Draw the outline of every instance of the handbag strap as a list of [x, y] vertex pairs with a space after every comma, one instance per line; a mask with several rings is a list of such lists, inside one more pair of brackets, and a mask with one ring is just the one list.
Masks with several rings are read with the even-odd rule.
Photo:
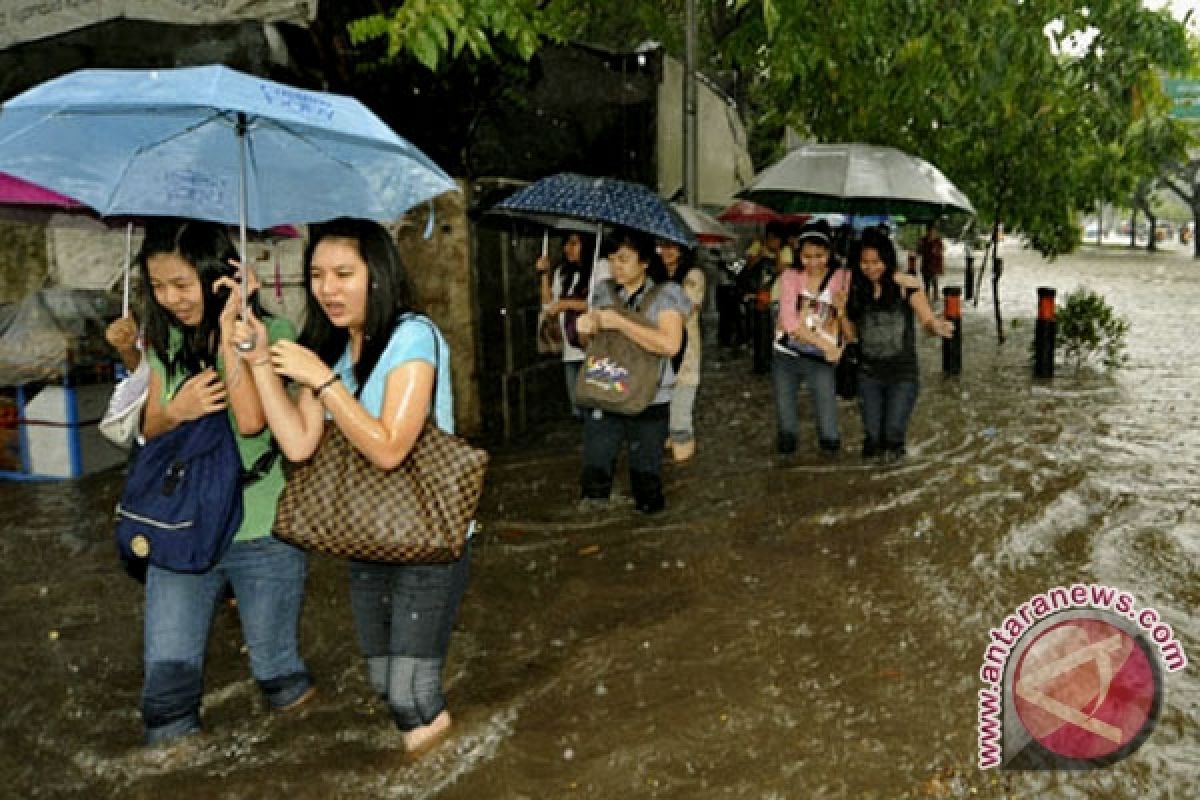
[[435, 357], [434, 365], [435, 369], [434, 382], [428, 417], [431, 422], [436, 425], [437, 394], [440, 381], [440, 338], [436, 326], [426, 315], [413, 312], [402, 318], [401, 325], [410, 318], [423, 322], [428, 326], [434, 343]]

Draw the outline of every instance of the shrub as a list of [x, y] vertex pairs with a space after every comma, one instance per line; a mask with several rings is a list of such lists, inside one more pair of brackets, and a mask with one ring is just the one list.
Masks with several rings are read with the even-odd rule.
[[1085, 364], [1098, 361], [1105, 369], [1111, 370], [1123, 366], [1127, 362], [1126, 337], [1130, 326], [1128, 320], [1118, 315], [1105, 301], [1102, 295], [1085, 287], [1081, 287], [1067, 295], [1056, 311], [1057, 329], [1057, 347], [1062, 353], [1066, 362], [1078, 370]]

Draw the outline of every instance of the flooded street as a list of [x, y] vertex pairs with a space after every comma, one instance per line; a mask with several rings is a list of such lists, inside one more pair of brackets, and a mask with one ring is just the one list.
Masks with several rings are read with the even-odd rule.
[[[976, 767], [978, 675], [989, 631], [1029, 597], [1059, 585], [1091, 581], [1121, 588], [1161, 613], [1192, 660], [1199, 658], [1200, 458], [1200, 265], [1181, 253], [1148, 254], [1095, 248], [1049, 264], [1009, 243], [1001, 288], [1008, 343], [997, 346], [988, 281], [978, 309], [964, 303], [963, 374], [944, 379], [938, 341], [921, 341], [922, 384], [905, 462], [887, 468], [858, 459], [861, 429], [854, 406], [842, 405], [843, 456], [833, 463], [819, 459], [810, 441], [789, 461], [776, 458], [769, 379], [750, 375], [750, 359], [709, 348], [697, 406], [698, 456], [689, 464], [664, 468], [668, 512], [647, 518], [621, 506], [604, 515], [578, 514], [579, 430], [565, 421], [494, 455], [467, 595], [446, 672], [455, 732], [442, 747], [416, 764], [406, 764], [386, 710], [370, 697], [355, 645], [343, 565], [329, 558], [311, 559], [302, 648], [323, 694], [295, 717], [269, 715], [249, 674], [234, 609], [220, 611], [210, 644], [203, 715], [207, 731], [192, 749], [162, 764], [140, 750], [141, 587], [119, 571], [109, 523], [122, 476], [112, 472], [72, 484], [0, 483], [0, 694], [0, 796], [18, 798], [472, 798], [1131, 798], [1200, 798], [1200, 687], [1195, 666], [1166, 676], [1162, 717], [1146, 744], [1125, 762], [1089, 773], [982, 772]], [[1063, 296], [1081, 283], [1097, 290], [1131, 322], [1128, 366], [1111, 376], [1060, 368], [1051, 383], [1034, 383], [1029, 366], [1037, 285], [1051, 285]]]

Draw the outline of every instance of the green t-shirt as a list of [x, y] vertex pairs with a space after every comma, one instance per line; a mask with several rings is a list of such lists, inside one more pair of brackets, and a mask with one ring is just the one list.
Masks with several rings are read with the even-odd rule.
[[[235, 536], [235, 541], [247, 541], [270, 535], [274, 524], [278, 499], [285, 483], [282, 456], [278, 456], [267, 473], [260, 479], [246, 486], [243, 491], [243, 522]], [[231, 407], [227, 412], [237, 445], [243, 467], [249, 469], [271, 445], [271, 433], [267, 427], [253, 437], [239, 434]], [[167, 377], [164, 364], [154, 351], [147, 352], [148, 363], [158, 374], [163, 386], [162, 402], [167, 402], [178, 390], [189, 376], [181, 372]], [[265, 317], [263, 321], [271, 343], [281, 339], [296, 340], [295, 328], [288, 320], [278, 317]], [[182, 331], [173, 327], [170, 332], [168, 345], [170, 357], [182, 346]], [[224, 358], [218, 354], [217, 372], [224, 379]], [[247, 371], [242, 380], [253, 380]]]

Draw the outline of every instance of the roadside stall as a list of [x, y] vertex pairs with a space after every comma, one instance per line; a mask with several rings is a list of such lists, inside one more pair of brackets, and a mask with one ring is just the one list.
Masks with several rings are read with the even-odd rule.
[[114, 354], [103, 338], [107, 321], [120, 314], [120, 299], [113, 293], [100, 290], [58, 288], [35, 291], [0, 316], [9, 320], [0, 333], [0, 479], [72, 479], [123, 463], [128, 455], [105, 439], [96, 428], [113, 390]]

